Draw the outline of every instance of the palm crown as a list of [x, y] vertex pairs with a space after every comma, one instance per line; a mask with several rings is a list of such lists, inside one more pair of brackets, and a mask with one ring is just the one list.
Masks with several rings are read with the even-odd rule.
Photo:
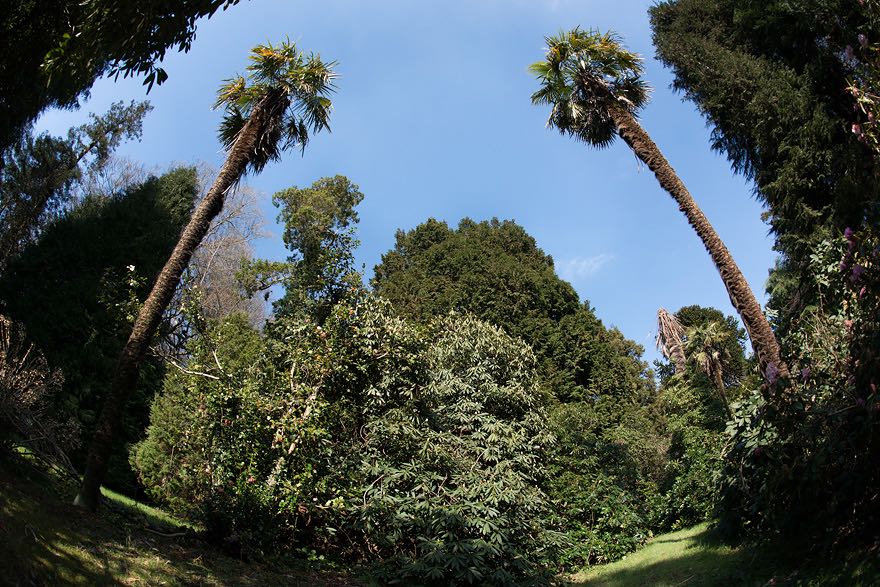
[[226, 148], [230, 149], [251, 116], [258, 116], [260, 127], [257, 142], [247, 164], [251, 171], [258, 172], [270, 161], [277, 160], [283, 150], [295, 145], [304, 149], [309, 139], [309, 132], [316, 133], [324, 129], [329, 130], [329, 118], [331, 102], [328, 96], [334, 91], [333, 81], [337, 75], [332, 70], [336, 62], [324, 63], [317, 54], [300, 52], [293, 43], [288, 41], [278, 45], [259, 45], [253, 49], [247, 76], [237, 76], [227, 81], [219, 90], [215, 108], [225, 107], [226, 115], [220, 127], [219, 136]]
[[611, 108], [622, 108], [634, 116], [647, 102], [651, 87], [641, 79], [642, 69], [642, 57], [623, 48], [621, 39], [613, 32], [584, 31], [577, 28], [545, 39], [547, 43], [546, 59], [530, 66], [530, 71], [538, 77], [542, 87], [532, 95], [532, 103], [538, 105], [548, 104], [552, 107], [547, 126], [556, 127], [560, 132], [597, 147], [607, 147], [616, 137], [616, 126], [610, 115]]

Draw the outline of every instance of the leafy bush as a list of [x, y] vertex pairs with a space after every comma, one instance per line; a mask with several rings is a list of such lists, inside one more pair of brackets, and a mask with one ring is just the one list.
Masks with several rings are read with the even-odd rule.
[[152, 496], [204, 524], [216, 538], [250, 553], [282, 547], [300, 547], [378, 562], [377, 574], [385, 580], [427, 584], [507, 584], [545, 582], [557, 536], [545, 528], [549, 502], [538, 486], [552, 437], [547, 431], [533, 355], [526, 345], [471, 317], [449, 316], [423, 331], [394, 316], [388, 304], [376, 298], [357, 296], [334, 307], [322, 326], [300, 316], [284, 316], [269, 325], [263, 339], [240, 317], [214, 327], [197, 345], [185, 371], [169, 374], [164, 391], [154, 402], [147, 438], [134, 449], [131, 459]]
[[544, 568], [551, 562], [560, 537], [546, 528], [549, 501], [539, 487], [549, 446], [554, 442], [546, 425], [533, 354], [525, 344], [506, 335], [500, 329], [466, 316], [453, 315], [434, 323], [428, 336], [432, 342], [424, 353], [426, 377], [424, 385], [400, 391], [387, 388], [388, 380], [368, 391], [366, 409], [369, 415], [364, 431], [366, 457], [361, 466], [366, 481], [362, 504], [353, 503], [365, 540], [382, 561], [379, 577], [396, 582], [445, 585], [471, 584], [500, 585], [545, 583], [550, 579]]
[[721, 465], [720, 455], [723, 444], [724, 416], [715, 391], [710, 383], [705, 382], [701, 385], [692, 378], [688, 381], [681, 377], [675, 377], [667, 382], [663, 389], [663, 402], [666, 413], [666, 429], [670, 439], [668, 458], [662, 490], [662, 504], [655, 513], [659, 528], [677, 530], [702, 522], [711, 517], [714, 505], [717, 473]]
[[630, 422], [614, 426], [608, 425], [602, 412], [594, 404], [560, 404], [552, 412], [551, 427], [560, 437], [552, 463], [548, 491], [556, 503], [554, 521], [565, 531], [569, 545], [560, 555], [559, 564], [568, 569], [615, 560], [636, 549], [651, 536], [651, 496], [656, 493], [655, 480], [650, 473], [663, 466], [664, 440], [659, 434], [648, 434]]
[[825, 533], [831, 528], [837, 536], [866, 532], [872, 536], [880, 521], [880, 508], [876, 496], [880, 486], [878, 421], [880, 417], [880, 398], [877, 393], [880, 370], [876, 354], [880, 344], [880, 240], [871, 229], [858, 234], [848, 229], [844, 238], [827, 240], [811, 255], [812, 285], [818, 292], [819, 305], [807, 307], [784, 342], [793, 358], [793, 380], [771, 383], [744, 400], [728, 428], [720, 490], [719, 514], [723, 526], [730, 532], [785, 532], [790, 534]]

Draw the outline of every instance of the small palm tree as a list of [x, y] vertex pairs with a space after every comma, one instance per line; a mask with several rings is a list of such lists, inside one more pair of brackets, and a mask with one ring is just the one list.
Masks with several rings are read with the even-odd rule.
[[668, 312], [663, 308], [658, 309], [658, 331], [656, 339], [656, 344], [658, 349], [665, 357], [674, 362], [676, 373], [684, 373], [686, 365], [686, 359], [684, 351], [684, 347], [685, 329], [675, 315]]
[[556, 128], [563, 134], [600, 148], [609, 146], [618, 135], [652, 171], [660, 184], [673, 198], [702, 241], [719, 271], [732, 303], [744, 322], [763, 373], [772, 364], [784, 377], [788, 373], [781, 361], [778, 342], [751, 289], [723, 242], [660, 150], [636, 119], [638, 112], [647, 103], [650, 89], [641, 77], [642, 72], [641, 57], [622, 48], [620, 39], [613, 32], [604, 33], [575, 29], [546, 39], [548, 46], [545, 60], [534, 64], [530, 68], [543, 86], [531, 96], [534, 104], [551, 106], [548, 125]]
[[304, 54], [288, 41], [278, 46], [260, 45], [253, 50], [247, 76], [239, 76], [227, 81], [220, 89], [215, 107], [223, 107], [227, 112], [220, 128], [220, 137], [227, 150], [227, 157], [213, 185], [195, 210], [139, 313], [130, 336], [118, 360], [115, 371], [90, 448], [83, 482], [75, 504], [94, 510], [97, 505], [111, 447], [127, 400], [136, 384], [139, 367], [179, 281], [193, 254], [208, 231], [212, 221], [222, 209], [226, 195], [239, 181], [247, 171], [260, 172], [268, 162], [279, 159], [283, 150], [295, 146], [304, 149], [311, 134], [328, 128], [331, 102], [328, 96], [333, 91], [334, 63], [324, 63], [316, 54]]
[[689, 329], [686, 335], [686, 350], [688, 358], [701, 371], [706, 374], [715, 386], [729, 420], [733, 417], [726, 391], [724, 376], [730, 368], [731, 356], [726, 343], [729, 339], [729, 334], [725, 333], [718, 322], [711, 322]]

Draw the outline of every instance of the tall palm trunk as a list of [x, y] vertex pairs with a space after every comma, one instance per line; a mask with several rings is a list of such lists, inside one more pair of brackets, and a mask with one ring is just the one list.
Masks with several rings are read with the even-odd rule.
[[74, 504], [92, 510], [96, 509], [100, 493], [100, 486], [106, 472], [110, 453], [126, 404], [137, 382], [140, 366], [166, 309], [172, 299], [178, 283], [194, 252], [210, 228], [211, 222], [222, 209], [226, 193], [233, 188], [243, 174], [271, 114], [265, 98], [254, 109], [229, 151], [226, 159], [211, 188], [195, 210], [138, 314], [131, 333], [118, 359], [112, 381], [91, 443], [81, 489], [75, 499]]
[[679, 177], [648, 134], [639, 124], [633, 115], [619, 107], [611, 107], [610, 113], [620, 136], [655, 175], [659, 183], [673, 198], [704, 244], [721, 276], [732, 304], [741, 317], [750, 338], [762, 372], [765, 374], [768, 364], [774, 364], [783, 378], [788, 376], [788, 369], [781, 360], [778, 342], [751, 289], [728, 250]]
[[720, 398], [724, 407], [728, 420], [733, 420], [733, 413], [726, 393], [721, 371], [721, 368], [716, 366], [713, 370], [712, 377]]

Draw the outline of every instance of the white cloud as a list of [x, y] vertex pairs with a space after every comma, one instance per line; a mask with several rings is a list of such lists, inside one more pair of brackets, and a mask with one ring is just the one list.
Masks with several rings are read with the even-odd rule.
[[591, 277], [600, 271], [604, 265], [613, 259], [613, 255], [603, 253], [590, 257], [574, 257], [557, 263], [557, 269], [560, 276], [564, 279], [571, 282], [576, 282]]

